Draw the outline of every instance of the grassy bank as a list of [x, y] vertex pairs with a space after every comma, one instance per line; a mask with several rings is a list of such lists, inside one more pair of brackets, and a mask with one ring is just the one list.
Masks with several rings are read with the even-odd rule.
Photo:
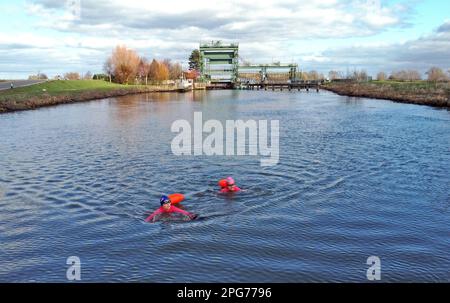
[[92, 100], [137, 93], [153, 92], [160, 91], [170, 91], [175, 89], [166, 86], [150, 86], [128, 85], [123, 85], [111, 83], [100, 80], [79, 80], [75, 81], [51, 81], [30, 86], [0, 91], [0, 113], [22, 110], [34, 109], [39, 107], [50, 106], [60, 104]]
[[450, 83], [435, 83], [424, 81], [405, 82], [389, 81], [371, 81], [373, 82], [362, 83], [334, 82], [325, 84], [323, 88], [344, 96], [361, 97], [380, 99], [385, 99], [403, 103], [408, 103], [433, 106], [438, 107], [445, 107], [450, 108]]

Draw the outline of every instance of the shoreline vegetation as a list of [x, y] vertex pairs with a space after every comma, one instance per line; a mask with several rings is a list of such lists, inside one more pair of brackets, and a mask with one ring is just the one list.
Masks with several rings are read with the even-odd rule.
[[[22, 111], [63, 104], [96, 100], [133, 94], [160, 92], [177, 92], [176, 87], [169, 85], [128, 85], [112, 83], [102, 80], [54, 80], [30, 86], [4, 90], [0, 91], [0, 114], [17, 111]], [[440, 82], [434, 83], [426, 81], [417, 81], [405, 82], [388, 80], [390, 81], [371, 81], [367, 82], [343, 81], [325, 83], [321, 88], [343, 96], [389, 100], [396, 102], [446, 108], [450, 108], [450, 82]]]
[[135, 50], [128, 48], [124, 45], [118, 45], [106, 60], [103, 67], [105, 74], [93, 74], [89, 71], [81, 75], [77, 72], [67, 72], [64, 76], [56, 75], [53, 80], [49, 80], [48, 76], [40, 72], [36, 75], [30, 75], [28, 80], [42, 80], [46, 82], [25, 87], [19, 87], [11, 89], [0, 90], [0, 113], [26, 110], [61, 104], [95, 100], [132, 94], [159, 92], [174, 92], [180, 90], [174, 82], [182, 78], [190, 79], [192, 72], [183, 72], [181, 64], [167, 59], [160, 61], [155, 59], [151, 60], [145, 57], [141, 57]]
[[388, 100], [396, 102], [403, 103], [432, 106], [437, 107], [450, 108], [450, 82], [412, 81], [408, 82], [387, 80], [388, 81], [378, 81], [360, 82], [352, 81], [332, 82], [324, 84], [321, 88], [335, 93], [342, 96], [357, 97]]
[[159, 92], [176, 92], [176, 87], [168, 85], [126, 85], [111, 83], [101, 80], [56, 80], [30, 86], [4, 90], [0, 91], [0, 113], [28, 110], [56, 105], [95, 100], [132, 94]]
[[[64, 77], [57, 75], [54, 79], [49, 81], [47, 75], [40, 73], [30, 76], [28, 80], [43, 80], [47, 82], [24, 87], [0, 90], [0, 113], [33, 109], [41, 107], [121, 96], [132, 94], [159, 92], [172, 92], [177, 91], [176, 86], [162, 83], [184, 79], [205, 83], [200, 74], [201, 57], [198, 50], [193, 50], [189, 59], [189, 70], [184, 72], [181, 64], [167, 59], [160, 61], [141, 56], [134, 50], [128, 48], [124, 45], [117, 45], [106, 60], [103, 66], [104, 74], [97, 74], [93, 75], [89, 72], [80, 76], [79, 72], [67, 72]], [[350, 74], [348, 70], [346, 75], [340, 71], [329, 71], [327, 79], [323, 74], [316, 71], [302, 72], [295, 75], [295, 80], [324, 82], [321, 88], [343, 96], [389, 100], [396, 102], [407, 103], [445, 108], [450, 108], [450, 71], [445, 71], [438, 67], [432, 67], [426, 72], [427, 80], [423, 80], [422, 74], [415, 70], [405, 70], [395, 71], [389, 76], [384, 72], [379, 72], [374, 82], [365, 70], [355, 70]], [[288, 81], [293, 76], [285, 74], [271, 74], [272, 81]], [[256, 81], [261, 81], [259, 72], [250, 75], [242, 74]]]

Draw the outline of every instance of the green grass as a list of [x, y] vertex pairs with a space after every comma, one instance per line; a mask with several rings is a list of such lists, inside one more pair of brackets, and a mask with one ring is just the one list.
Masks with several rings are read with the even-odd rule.
[[83, 92], [96, 91], [108, 91], [116, 89], [131, 89], [141, 86], [129, 85], [124, 85], [111, 83], [101, 80], [74, 80], [72, 81], [68, 80], [66, 81], [51, 81], [39, 84], [0, 91], [0, 101], [9, 100], [25, 100], [31, 97], [39, 97], [45, 95], [55, 96], [60, 95], [75, 95]]
[[450, 87], [449, 83], [437, 83], [426, 81], [395, 81], [388, 80], [384, 81], [373, 81], [369, 83], [374, 84], [382, 86], [387, 86], [391, 87], [396, 90], [408, 90], [427, 89], [427, 90], [431, 89], [435, 89], [439, 88], [446, 89], [450, 88]]

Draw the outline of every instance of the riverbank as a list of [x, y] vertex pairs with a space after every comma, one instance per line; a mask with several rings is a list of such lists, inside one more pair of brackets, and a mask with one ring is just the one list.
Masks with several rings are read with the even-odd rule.
[[78, 80], [74, 81], [51, 81], [26, 87], [11, 89], [0, 91], [0, 113], [27, 110], [56, 105], [114, 97], [140, 93], [155, 92], [176, 91], [176, 88], [166, 85], [162, 85], [158, 86], [154, 85], [150, 86], [136, 85], [124, 85], [112, 83], [100, 80]]
[[367, 83], [345, 82], [334, 82], [323, 85], [322, 88], [344, 96], [359, 97], [378, 99], [385, 99], [397, 102], [450, 108], [450, 83], [432, 83], [424, 81], [407, 82], [387, 81], [372, 81]]

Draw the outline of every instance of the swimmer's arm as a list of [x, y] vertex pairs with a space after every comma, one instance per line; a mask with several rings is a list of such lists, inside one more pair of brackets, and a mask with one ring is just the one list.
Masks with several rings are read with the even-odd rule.
[[178, 213], [180, 213], [186, 216], [190, 216], [192, 214], [188, 212], [174, 206], [172, 206], [172, 211]]
[[161, 209], [159, 209], [157, 210], [146, 219], [145, 222], [149, 222], [153, 220], [155, 216], [156, 216], [162, 213]]
[[198, 215], [191, 213], [188, 212], [181, 209], [175, 207], [173, 210], [175, 212], [181, 213], [181, 214], [185, 215], [187, 220], [195, 220], [198, 216]]

